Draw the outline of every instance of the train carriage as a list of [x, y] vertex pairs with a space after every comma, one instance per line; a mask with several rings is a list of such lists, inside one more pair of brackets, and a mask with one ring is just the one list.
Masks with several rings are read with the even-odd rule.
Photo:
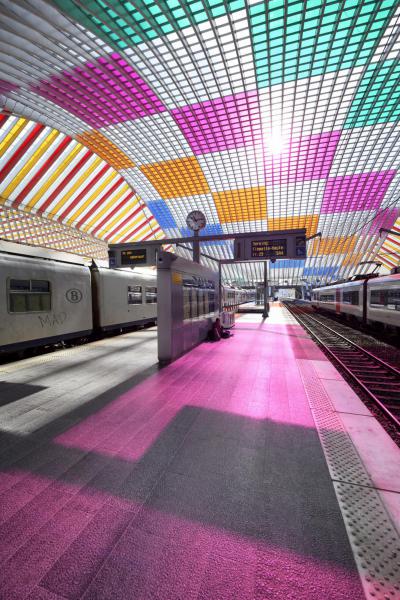
[[54, 343], [60, 340], [87, 335], [93, 329], [92, 315], [91, 279], [89, 269], [84, 264], [71, 264], [34, 257], [21, 256], [10, 254], [0, 254], [0, 346], [2, 351], [12, 351], [27, 347]]
[[93, 302], [94, 326], [103, 331], [151, 322], [155, 322], [157, 318], [157, 279], [155, 269], [147, 268], [128, 270], [114, 270], [95, 266], [92, 270]]
[[371, 325], [381, 324], [387, 327], [400, 329], [400, 274], [393, 274], [388, 276], [367, 278], [358, 280], [334, 284], [314, 289], [312, 295], [312, 304], [314, 308], [336, 313], [346, 317], [356, 319], [366, 324]]
[[124, 328], [157, 321], [157, 288], [155, 270], [150, 268], [113, 270], [92, 263], [87, 259], [66, 253], [0, 241], [0, 352], [10, 352], [27, 348], [48, 345], [67, 340], [87, 337], [95, 331], [123, 330]]
[[400, 328], [400, 274], [394, 274], [372, 280], [368, 283], [368, 301], [367, 322], [379, 322], [392, 327], [396, 327]]

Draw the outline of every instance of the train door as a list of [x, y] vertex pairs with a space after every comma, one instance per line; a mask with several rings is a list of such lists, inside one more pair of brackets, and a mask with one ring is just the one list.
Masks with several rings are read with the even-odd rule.
[[341, 293], [340, 289], [336, 289], [335, 294], [335, 306], [336, 314], [340, 314], [340, 309], [341, 311], [340, 304], [340, 293]]

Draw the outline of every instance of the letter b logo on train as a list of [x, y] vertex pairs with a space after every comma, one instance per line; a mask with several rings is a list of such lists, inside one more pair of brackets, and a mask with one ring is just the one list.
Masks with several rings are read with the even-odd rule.
[[66, 298], [69, 302], [74, 303], [79, 303], [82, 299], [83, 296], [81, 291], [78, 289], [69, 289], [66, 293]]

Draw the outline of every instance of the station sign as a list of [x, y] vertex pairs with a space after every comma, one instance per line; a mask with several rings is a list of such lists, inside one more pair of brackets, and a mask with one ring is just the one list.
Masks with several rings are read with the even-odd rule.
[[155, 246], [142, 247], [134, 245], [124, 244], [114, 244], [109, 246], [109, 264], [110, 268], [133, 268], [136, 266], [154, 266], [156, 263], [158, 250], [161, 247]]
[[284, 259], [305, 259], [307, 254], [306, 249], [306, 229], [297, 229], [272, 232], [267, 234], [236, 238], [234, 241], [234, 260], [241, 261], [252, 261]]
[[274, 257], [286, 257], [287, 253], [287, 242], [286, 238], [273, 240], [265, 239], [251, 240], [251, 258], [266, 259]]
[[124, 266], [130, 266], [139, 264], [140, 265], [145, 265], [147, 262], [147, 248], [142, 248], [138, 249], [134, 249], [126, 250], [121, 250], [121, 264]]

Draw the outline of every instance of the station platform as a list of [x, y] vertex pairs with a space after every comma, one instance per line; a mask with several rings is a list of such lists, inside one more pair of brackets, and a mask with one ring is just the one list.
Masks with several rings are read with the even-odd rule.
[[249, 313], [263, 313], [264, 309], [264, 304], [256, 304], [254, 301], [252, 302], [245, 303], [240, 305], [237, 310], [238, 314]]
[[0, 600], [177, 600], [344, 600], [400, 598], [399, 536], [400, 522], [400, 451], [316, 345], [283, 307], [273, 304], [268, 320], [257, 314], [241, 315], [230, 339], [201, 345], [163, 370], [157, 367], [156, 329], [148, 329], [0, 367]]

